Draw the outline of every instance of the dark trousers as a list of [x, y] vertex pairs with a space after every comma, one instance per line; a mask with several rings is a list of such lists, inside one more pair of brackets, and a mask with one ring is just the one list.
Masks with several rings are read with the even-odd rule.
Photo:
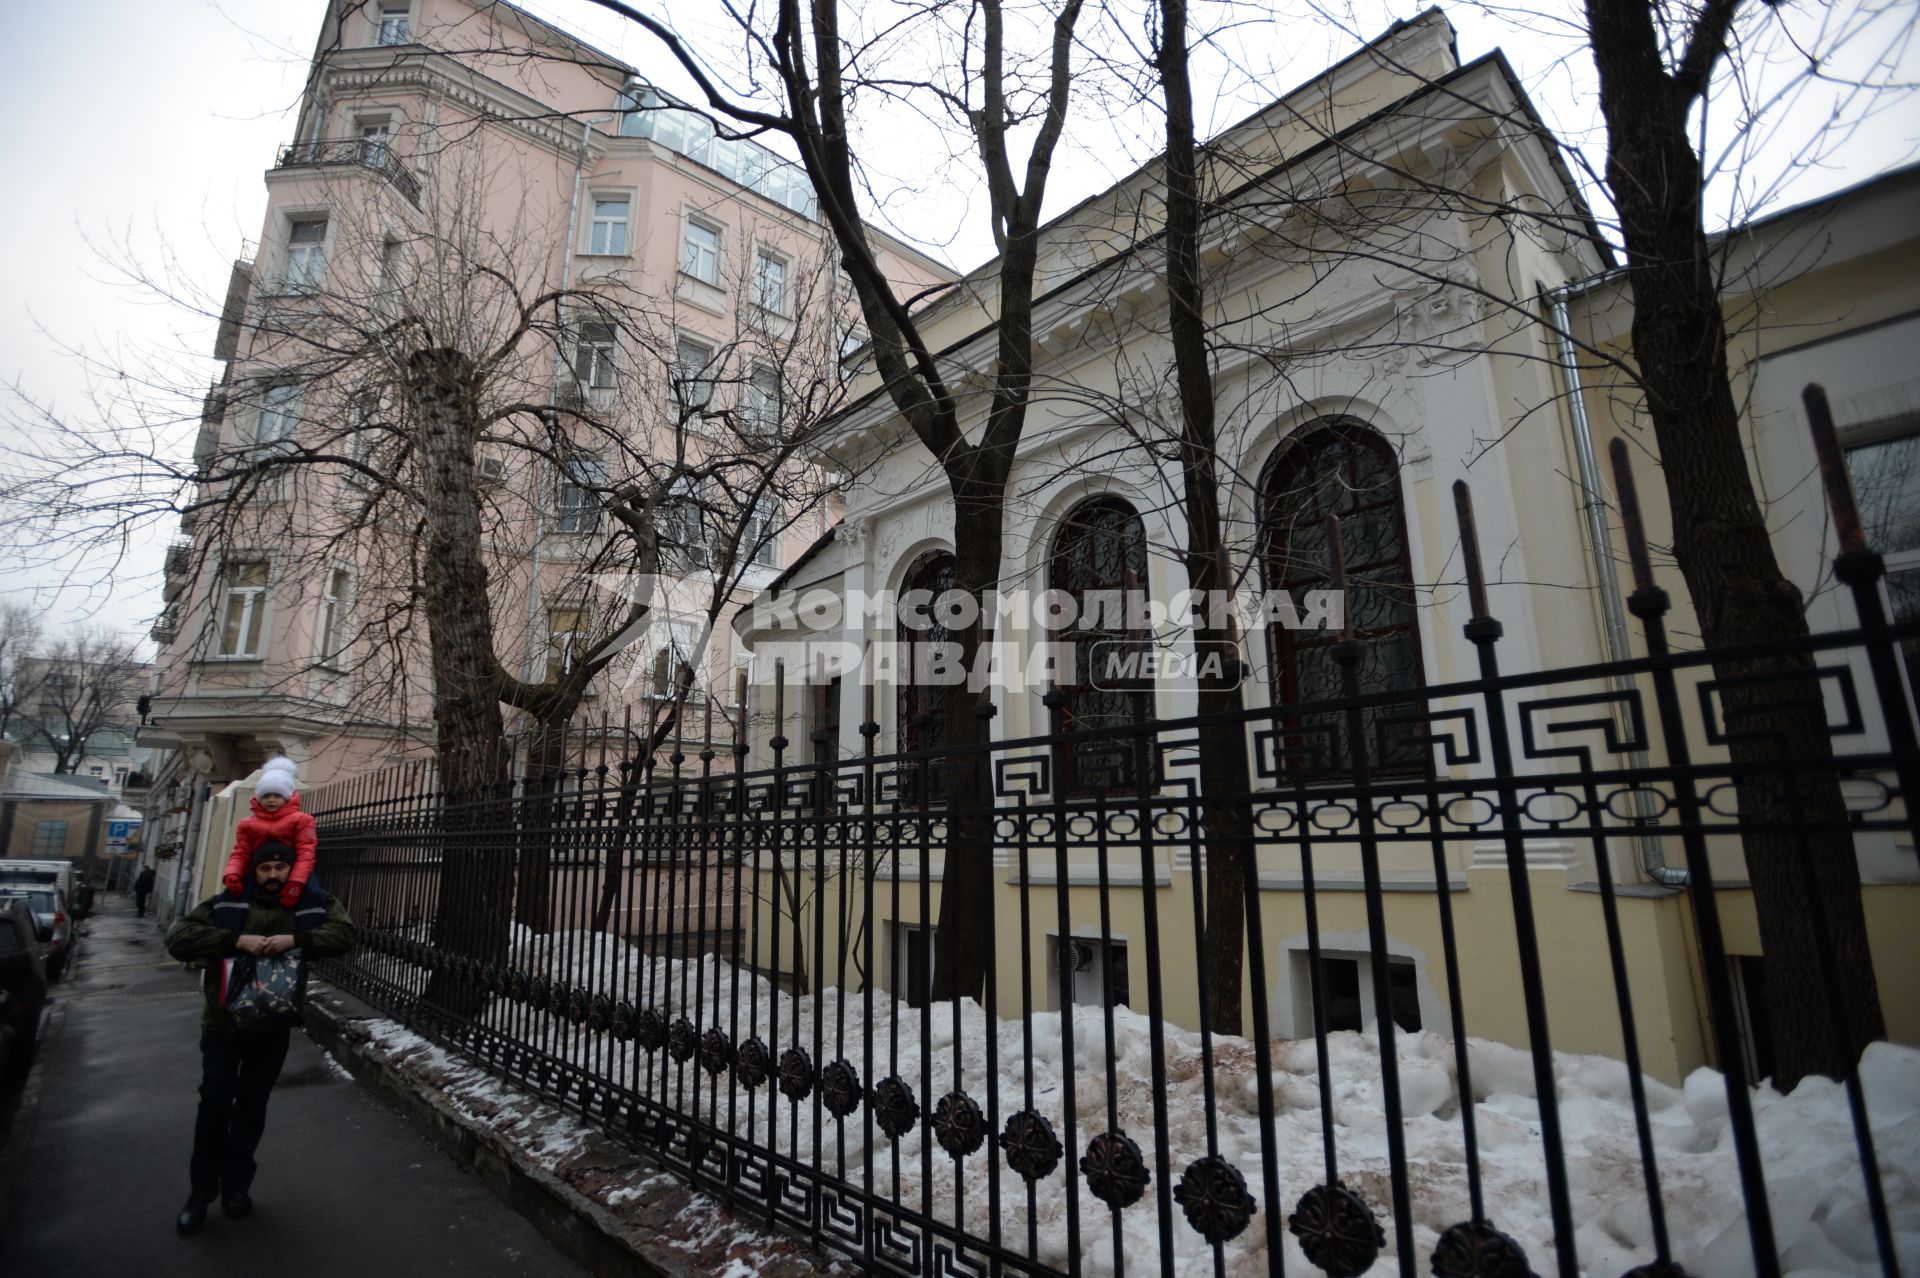
[[146, 889], [137, 889], [134, 894], [136, 903], [136, 912], [138, 916], [144, 916], [150, 891]]
[[203, 1071], [191, 1166], [191, 1192], [206, 1200], [248, 1192], [256, 1172], [254, 1153], [264, 1132], [267, 1104], [289, 1049], [290, 1026], [240, 1032], [201, 1031]]

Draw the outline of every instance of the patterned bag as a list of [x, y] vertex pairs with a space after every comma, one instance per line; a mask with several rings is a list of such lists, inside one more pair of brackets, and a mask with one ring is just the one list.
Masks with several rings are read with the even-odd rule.
[[297, 948], [278, 955], [264, 956], [243, 955], [223, 960], [221, 972], [222, 1002], [234, 1028], [239, 1030], [296, 1025], [301, 1022], [305, 983], [301, 951]]

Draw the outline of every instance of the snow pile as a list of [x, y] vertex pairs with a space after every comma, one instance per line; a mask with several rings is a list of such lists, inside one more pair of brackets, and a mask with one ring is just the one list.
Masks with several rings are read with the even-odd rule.
[[[818, 1071], [844, 1056], [867, 1089], [890, 1074], [906, 1081], [920, 1108], [914, 1130], [895, 1143], [875, 1128], [869, 1152], [865, 1108], [840, 1122], [822, 1111], [823, 1138], [815, 1150], [815, 1093], [796, 1107], [767, 1084], [755, 1089], [612, 1038], [500, 999], [488, 1015], [550, 1053], [756, 1143], [879, 1194], [1027, 1254], [1063, 1270], [1069, 1267], [1068, 1193], [1077, 1194], [1079, 1269], [1089, 1275], [1160, 1271], [1156, 1186], [1115, 1219], [1065, 1160], [1029, 1192], [989, 1144], [959, 1162], [930, 1140], [926, 1121], [942, 1095], [964, 1089], [998, 1127], [1030, 1103], [1064, 1140], [1064, 1108], [1071, 1095], [1080, 1156], [1093, 1134], [1118, 1128], [1139, 1143], [1154, 1177], [1155, 1108], [1148, 1018], [1123, 1007], [1113, 1010], [1111, 1071], [1102, 1009], [1074, 1009], [1072, 1079], [1063, 1078], [1063, 1016], [1051, 1012], [991, 1025], [974, 1003], [912, 1009], [886, 995], [833, 990], [796, 998], [716, 959], [653, 959], [603, 934], [519, 934], [515, 964], [705, 1029], [718, 1024], [735, 1045], [756, 1034], [778, 1055], [797, 1044]], [[1753, 1096], [1777, 1242], [1788, 1271], [1878, 1273], [1846, 1095], [1838, 1084], [1813, 1078], [1786, 1097], [1762, 1087]], [[1612, 1275], [1655, 1259], [1627, 1074], [1618, 1060], [1560, 1053], [1555, 1068], [1579, 1257], [1586, 1273]], [[1676, 1260], [1700, 1278], [1751, 1272], [1746, 1223], [1721, 1076], [1702, 1068], [1677, 1089], [1645, 1080], [1662, 1194]], [[1536, 1270], [1553, 1264], [1546, 1183], [1530, 1057], [1524, 1051], [1476, 1038], [1469, 1051], [1488, 1222], [1519, 1240]], [[1442, 1230], [1469, 1217], [1464, 1144], [1451, 1040], [1425, 1032], [1397, 1035], [1405, 1149], [1421, 1268]], [[1920, 1051], [1878, 1043], [1863, 1056], [1862, 1077], [1903, 1269], [1920, 1272]], [[1342, 1181], [1370, 1205], [1392, 1244], [1394, 1229], [1377, 1041], [1344, 1031], [1329, 1037], [1334, 1142]], [[1276, 1150], [1283, 1215], [1312, 1187], [1325, 1182], [1319, 1070], [1312, 1041], [1272, 1043]], [[1242, 1039], [1216, 1039], [1212, 1051], [1216, 1146], [1262, 1200], [1262, 1147], [1253, 1045]], [[1210, 1148], [1199, 1035], [1163, 1026], [1164, 1110], [1172, 1180]], [[1267, 1270], [1265, 1206], [1225, 1249], [1229, 1274]], [[1213, 1250], [1173, 1207], [1174, 1273], [1213, 1274]], [[1290, 1234], [1282, 1234], [1290, 1272], [1314, 1272]], [[997, 1113], [989, 1111], [988, 1060], [997, 1060]], [[990, 1210], [989, 1178], [998, 1178], [999, 1211]]]

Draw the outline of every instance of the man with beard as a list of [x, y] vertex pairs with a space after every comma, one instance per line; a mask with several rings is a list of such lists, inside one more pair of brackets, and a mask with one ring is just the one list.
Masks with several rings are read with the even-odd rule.
[[268, 1100], [289, 1048], [290, 1024], [237, 1028], [223, 1004], [223, 983], [219, 978], [223, 960], [242, 955], [269, 957], [298, 949], [306, 962], [346, 954], [355, 942], [355, 927], [339, 901], [309, 883], [290, 908], [281, 902], [297, 855], [291, 845], [271, 840], [260, 844], [252, 855], [244, 893], [228, 889], [206, 901], [172, 927], [166, 938], [168, 952], [176, 959], [206, 963], [206, 1007], [201, 1020], [202, 1083], [190, 1169], [191, 1192], [175, 1223], [180, 1235], [192, 1234], [204, 1223], [209, 1204], [218, 1197], [228, 1218], [246, 1216], [252, 1209], [250, 1190], [256, 1169], [253, 1155], [263, 1134]]

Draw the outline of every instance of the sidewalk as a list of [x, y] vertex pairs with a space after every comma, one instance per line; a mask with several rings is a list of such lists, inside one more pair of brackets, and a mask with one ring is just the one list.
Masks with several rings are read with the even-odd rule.
[[478, 1181], [375, 1101], [298, 1032], [269, 1109], [252, 1217], [229, 1221], [215, 1208], [200, 1234], [177, 1238], [172, 1223], [184, 1197], [199, 1074], [197, 977], [167, 960], [155, 920], [135, 918], [130, 900], [103, 893], [68, 978], [56, 983], [33, 1076], [0, 1157], [0, 1273], [21, 1276], [141, 1273], [145, 1278], [200, 1277], [212, 1272], [429, 1274], [573, 1276], [586, 1273]]

